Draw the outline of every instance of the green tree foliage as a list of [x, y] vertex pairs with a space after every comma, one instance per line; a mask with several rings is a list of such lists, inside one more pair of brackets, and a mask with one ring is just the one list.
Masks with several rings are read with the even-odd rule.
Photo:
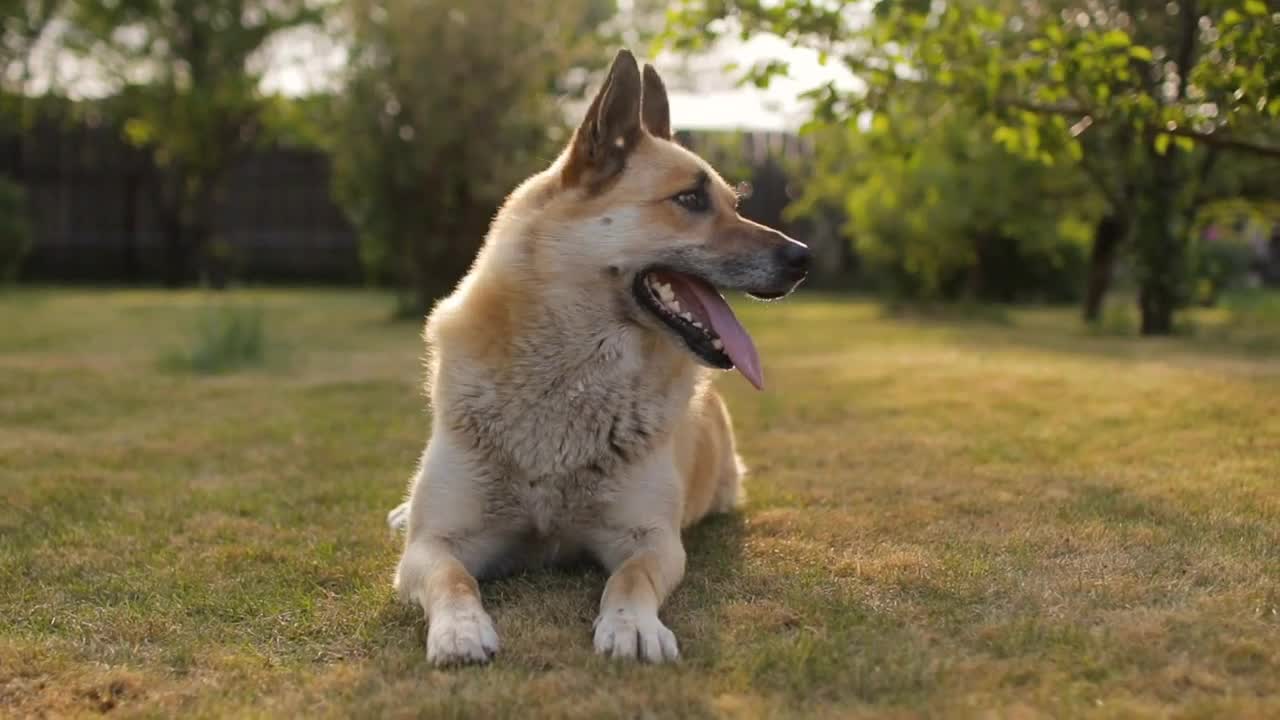
[[1100, 210], [1097, 197], [1088, 192], [1079, 173], [1050, 168], [1010, 152], [991, 139], [991, 124], [953, 107], [915, 114], [894, 103], [892, 123], [882, 114], [876, 122], [850, 125], [835, 122], [812, 131], [816, 155], [813, 176], [792, 212], [802, 215], [830, 203], [843, 207], [847, 234], [853, 238], [860, 258], [882, 289], [900, 296], [928, 299], [963, 298], [994, 301], [1075, 299], [1078, 295], [1090, 222]]
[[208, 243], [213, 205], [219, 181], [241, 154], [263, 139], [263, 115], [268, 103], [259, 90], [260, 74], [254, 61], [267, 44], [284, 31], [320, 21], [327, 2], [320, 0], [74, 0], [70, 46], [107, 73], [119, 92], [112, 105], [121, 109], [123, 130], [131, 142], [149, 149], [163, 175], [161, 205], [165, 223], [167, 283], [177, 286], [191, 281]]
[[13, 141], [11, 160], [0, 167], [0, 284], [14, 279], [31, 243], [25, 195], [20, 184], [23, 174], [22, 132], [30, 123], [36, 108], [28, 96], [32, 56], [37, 44], [44, 38], [64, 4], [63, 0], [0, 0], [0, 138]]
[[34, 49], [49, 30], [52, 22], [62, 10], [65, 0], [0, 0], [0, 112], [12, 113], [26, 91], [31, 75], [31, 62]]
[[608, 60], [614, 4], [597, 0], [451, 0], [352, 0], [348, 6], [354, 37], [348, 75], [341, 99], [334, 151], [336, 192], [360, 234], [362, 260], [373, 278], [390, 280], [405, 290], [402, 311], [420, 314], [437, 298], [448, 292], [468, 267], [501, 200], [524, 178], [549, 164], [568, 137], [563, 100], [583, 94], [590, 70]]
[[[1132, 234], [1139, 275], [1143, 333], [1171, 332], [1173, 311], [1188, 298], [1189, 228], [1219, 155], [1229, 150], [1269, 158], [1280, 157], [1280, 54], [1280, 14], [1261, 0], [1141, 0], [1054, 2], [880, 0], [869, 14], [865, 3], [731, 0], [720, 2], [687, 2], [671, 15], [680, 47], [698, 47], [724, 31], [772, 32], [842, 62], [866, 82], [866, 87], [848, 91], [829, 84], [813, 91], [818, 121], [851, 125], [868, 116], [898, 122], [892, 103], [911, 95], [939, 104], [954, 103], [989, 125], [992, 139], [1007, 151], [1049, 167], [1078, 163], [1108, 206], [1097, 225], [1097, 237], [1114, 239], [1097, 259], [1109, 264], [1117, 244]], [[752, 79], [762, 83], [787, 68], [776, 60], [753, 68]]]

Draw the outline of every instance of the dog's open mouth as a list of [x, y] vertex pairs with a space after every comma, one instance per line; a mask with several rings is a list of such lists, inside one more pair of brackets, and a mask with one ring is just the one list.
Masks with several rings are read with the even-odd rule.
[[720, 293], [708, 282], [695, 276], [664, 269], [653, 269], [637, 275], [633, 290], [638, 302], [681, 338], [692, 353], [710, 366], [723, 369], [735, 368], [758, 389], [763, 389], [763, 375], [758, 353], [751, 338]]

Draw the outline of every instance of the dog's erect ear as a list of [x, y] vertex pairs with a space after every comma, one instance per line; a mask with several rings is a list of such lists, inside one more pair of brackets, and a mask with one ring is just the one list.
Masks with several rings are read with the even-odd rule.
[[603, 85], [591, 103], [582, 123], [575, 132], [572, 140], [568, 161], [563, 170], [563, 176], [568, 185], [582, 182], [596, 184], [611, 177], [622, 170], [627, 156], [640, 139], [642, 132], [640, 113], [642, 80], [638, 65], [630, 51], [623, 49], [618, 52]]
[[655, 68], [651, 64], [646, 64], [643, 71], [641, 114], [644, 126], [652, 136], [670, 140], [672, 135], [671, 129], [669, 103], [665, 86]]

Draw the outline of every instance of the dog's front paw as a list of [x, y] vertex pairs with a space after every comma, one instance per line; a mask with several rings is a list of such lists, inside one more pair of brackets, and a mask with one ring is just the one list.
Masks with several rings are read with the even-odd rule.
[[678, 645], [674, 634], [653, 614], [639, 616], [625, 610], [615, 611], [599, 616], [595, 624], [594, 646], [597, 653], [617, 658], [640, 659], [655, 663], [676, 661], [679, 657]]
[[434, 616], [429, 620], [427, 640], [427, 658], [433, 665], [440, 666], [489, 662], [499, 649], [499, 640], [491, 619], [482, 609], [445, 613]]

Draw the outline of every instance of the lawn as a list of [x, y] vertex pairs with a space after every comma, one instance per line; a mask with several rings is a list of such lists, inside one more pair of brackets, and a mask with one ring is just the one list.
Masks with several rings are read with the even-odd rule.
[[1069, 310], [888, 315], [874, 304], [811, 294], [781, 304], [743, 306], [764, 356], [769, 390], [757, 394], [737, 375], [721, 378], [751, 474], [747, 507], [688, 532], [689, 574], [663, 612], [685, 655], [677, 667], [608, 663], [591, 652], [591, 624], [605, 576], [590, 568], [524, 575], [483, 586], [505, 647], [492, 667], [437, 672], [426, 665], [421, 613], [396, 603], [389, 583], [399, 547], [384, 525], [385, 512], [399, 500], [428, 430], [420, 382], [418, 326], [388, 321], [389, 298], [362, 292], [238, 291], [229, 300], [262, 308], [266, 342], [261, 366], [206, 376], [176, 364], [215, 297], [193, 292], [24, 290], [0, 295], [0, 716], [117, 715], [121, 716], [730, 717], [1280, 717], [1280, 321], [1233, 324], [1230, 309], [1203, 312], [1194, 337], [1151, 341], [1083, 331]]

